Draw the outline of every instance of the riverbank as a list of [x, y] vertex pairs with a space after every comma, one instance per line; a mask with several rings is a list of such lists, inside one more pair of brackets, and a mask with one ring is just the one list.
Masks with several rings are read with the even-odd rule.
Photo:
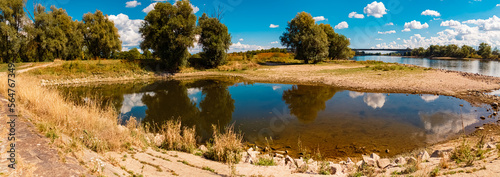
[[[154, 143], [156, 139], [161, 139], [161, 136], [142, 133], [136, 129], [116, 125], [116, 121], [109, 121], [117, 116], [108, 112], [95, 112], [98, 108], [90, 106], [77, 106], [39, 84], [49, 85], [143, 79], [183, 79], [215, 76], [238, 77], [257, 82], [273, 82], [299, 84], [329, 85], [357, 90], [371, 90], [385, 92], [453, 94], [459, 96], [472, 90], [482, 91], [497, 88], [498, 78], [463, 73], [428, 69], [418, 67], [370, 62], [339, 61], [315, 65], [292, 65], [258, 66], [244, 70], [226, 71], [185, 69], [181, 73], [173, 74], [150, 73], [141, 71], [126, 72], [122, 75], [110, 71], [105, 74], [78, 74], [65, 79], [41, 80], [39, 78], [56, 78], [61, 76], [47, 75], [39, 75], [35, 73], [43, 73], [44, 67], [26, 72], [19, 82], [25, 86], [18, 93], [31, 93], [20, 97], [27, 114], [32, 115], [31, 121], [43, 132], [47, 137], [51, 137], [49, 141], [60, 142], [56, 144], [64, 154], [77, 154], [75, 158], [82, 161], [84, 165], [93, 175], [122, 176], [142, 174], [147, 176], [166, 175], [193, 175], [197, 174], [210, 175], [277, 175], [294, 175], [298, 176], [318, 174], [335, 174], [339, 176], [354, 175], [382, 175], [386, 173], [397, 175], [406, 169], [417, 168], [410, 174], [428, 174], [440, 163], [440, 158], [431, 162], [427, 168], [419, 167], [413, 163], [397, 164], [394, 158], [388, 159], [390, 164], [396, 163], [395, 166], [379, 168], [378, 160], [388, 161], [384, 159], [352, 157], [354, 161], [330, 162], [312, 155], [297, 159], [287, 158], [286, 153], [278, 152], [263, 152], [264, 147], [259, 147], [260, 151], [255, 151], [255, 147], [240, 154], [241, 160], [239, 164], [227, 165], [198, 156], [206, 149], [200, 146], [189, 153], [160, 150], [157, 145], [147, 145]], [[403, 155], [404, 161], [410, 161], [411, 157], [418, 159], [418, 150], [416, 153]], [[73, 138], [77, 138], [83, 134], [83, 144], [72, 145]], [[481, 172], [482, 166], [475, 166], [469, 170]], [[466, 167], [455, 167], [456, 173], [460, 170], [467, 172]], [[498, 151], [492, 150], [488, 157], [493, 158]], [[91, 117], [105, 117], [105, 122]], [[96, 164], [105, 166], [105, 169], [95, 168]], [[50, 70], [64, 65], [48, 66]], [[499, 143], [497, 137], [490, 143]], [[144, 74], [129, 75], [127, 73], [140, 73]], [[426, 149], [432, 155], [433, 149]], [[390, 87], [385, 91], [384, 84]], [[495, 165], [499, 161], [491, 160]], [[75, 112], [82, 116], [75, 116]], [[110, 130], [114, 136], [110, 137]], [[498, 132], [497, 128], [491, 131]], [[455, 146], [446, 145], [455, 149]], [[72, 117], [71, 122], [67, 117]], [[472, 138], [478, 138], [473, 134]], [[265, 166], [254, 166], [258, 164]]]
[[[172, 74], [168, 73], [157, 73], [146, 70], [142, 70], [137, 66], [115, 61], [106, 61], [108, 64], [101, 64], [103, 68], [113, 68], [111, 69], [94, 69], [91, 73], [78, 72], [72, 75], [63, 73], [69, 73], [76, 69], [68, 67], [73, 64], [63, 64], [59, 66], [37, 69], [27, 72], [28, 75], [38, 78], [43, 85], [80, 84], [92, 82], [112, 82], [142, 79], [177, 79], [215, 76], [232, 77], [240, 77], [250, 81], [259, 82], [296, 84], [327, 85], [357, 91], [397, 93], [433, 94], [459, 97], [474, 103], [489, 103], [498, 101], [498, 97], [493, 97], [475, 94], [478, 92], [484, 93], [500, 88], [500, 78], [454, 71], [431, 69], [409, 65], [391, 64], [371, 61], [359, 62], [347, 60], [343, 61], [336, 61], [314, 65], [286, 64], [261, 65], [249, 64], [251, 66], [232, 66], [236, 68], [244, 68], [227, 71], [221, 71], [217, 69], [201, 70], [190, 68], [184, 68], [181, 72]], [[77, 66], [94, 68], [81, 63]], [[118, 64], [120, 66], [109, 67], [109, 65]]]

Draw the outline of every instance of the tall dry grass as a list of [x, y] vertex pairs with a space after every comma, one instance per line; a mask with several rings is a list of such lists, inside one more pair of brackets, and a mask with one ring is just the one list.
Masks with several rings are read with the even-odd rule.
[[168, 150], [177, 150], [181, 151], [190, 152], [190, 153], [194, 151], [196, 147], [196, 138], [195, 127], [190, 128], [186, 127], [182, 127], [181, 121], [177, 120], [169, 120], [162, 125], [160, 130], [160, 134], [164, 136], [164, 140], [161, 147]]
[[235, 132], [233, 125], [226, 127], [222, 133], [218, 131], [218, 129], [214, 124], [213, 129], [214, 130], [213, 137], [213, 143], [210, 148], [208, 152], [206, 152], [205, 157], [218, 161], [225, 162], [231, 164], [237, 164], [241, 159], [240, 153], [243, 152], [243, 143], [242, 145], [243, 137], [241, 134]]
[[[39, 80], [32, 77], [25, 77], [17, 75], [16, 80], [16, 104], [18, 109], [26, 110], [27, 112], [23, 111], [22, 114], [29, 114], [34, 124], [46, 126], [48, 130], [55, 130], [69, 136], [74, 140], [78, 140], [84, 145], [92, 150], [99, 152], [110, 150], [115, 150], [119, 149], [126, 144], [132, 144], [138, 146], [144, 146], [143, 142], [139, 139], [132, 137], [129, 129], [119, 126], [116, 112], [110, 107], [107, 109], [103, 109], [96, 102], [83, 105], [76, 105], [70, 101], [64, 98], [55, 90], [43, 87], [39, 85]], [[7, 95], [7, 84], [0, 84], [0, 91], [3, 95]], [[7, 80], [5, 76], [1, 76], [1, 80]]]

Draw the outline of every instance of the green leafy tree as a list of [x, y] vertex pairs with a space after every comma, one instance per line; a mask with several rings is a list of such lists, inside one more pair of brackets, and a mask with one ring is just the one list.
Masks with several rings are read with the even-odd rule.
[[327, 35], [319, 25], [316, 25], [314, 20], [310, 14], [305, 12], [302, 12], [297, 14], [295, 18], [288, 22], [286, 30], [280, 38], [282, 45], [286, 46], [291, 49], [295, 51], [297, 59], [304, 60], [305, 64], [310, 62], [308, 61], [317, 62], [324, 60], [328, 55], [328, 42]]
[[307, 123], [313, 122], [316, 118], [319, 111], [325, 110], [326, 106], [326, 101], [330, 100], [334, 96], [338, 90], [332, 89], [328, 87], [309, 86], [303, 85], [297, 85], [299, 86], [294, 86], [290, 89], [283, 92], [282, 98], [288, 106], [291, 114], [295, 115], [300, 122]]
[[146, 50], [143, 52], [143, 57], [141, 58], [148, 59], [153, 59], [153, 56], [151, 52], [152, 51]]
[[475, 49], [473, 47], [465, 45], [463, 45], [460, 50], [460, 55], [462, 58], [466, 58], [471, 57], [472, 54], [475, 53]]
[[334, 59], [346, 59], [350, 57], [351, 50], [348, 46], [350, 45], [350, 42], [348, 38], [343, 35], [336, 33], [335, 32], [333, 28], [328, 24], [320, 24], [319, 27], [327, 34], [328, 44], [329, 49], [328, 52], [328, 57]]
[[202, 47], [202, 51], [201, 55], [203, 59], [207, 60], [207, 66], [212, 68], [224, 64], [226, 61], [227, 55], [227, 51], [231, 44], [231, 36], [228, 32], [227, 27], [223, 24], [217, 18], [213, 17], [208, 17], [204, 12], [202, 16], [198, 21], [198, 25], [201, 30], [200, 38], [199, 39], [199, 43]]
[[484, 59], [490, 58], [492, 51], [490, 50], [492, 50], [490, 45], [486, 43], [481, 43], [479, 46], [478, 54]]
[[24, 5], [23, 0], [0, 0], [0, 62], [6, 62], [12, 60], [17, 60], [19, 56], [19, 51], [21, 47], [22, 39], [23, 35], [21, 33], [24, 24], [23, 21], [25, 13], [23, 9]]
[[140, 51], [136, 48], [134, 48], [130, 49], [127, 53], [128, 53], [126, 59], [131, 60], [141, 59], [141, 55]]
[[188, 47], [194, 47], [195, 36], [196, 32], [196, 23], [197, 17], [192, 12], [192, 8], [188, 0], [181, 0], [183, 1], [178, 1], [173, 5], [167, 2], [165, 3], [160, 2], [156, 4], [154, 10], [150, 11], [145, 17], [143, 25], [140, 29], [140, 32], [144, 40], [141, 44], [141, 49], [144, 51], [151, 49], [165, 62], [170, 70], [178, 70], [180, 66], [184, 66], [186, 63], [189, 56]]
[[115, 26], [113, 21], [109, 20], [107, 15], [104, 15], [101, 11], [97, 10], [94, 14], [90, 13], [84, 14], [83, 19], [83, 32], [85, 44], [89, 53], [90, 53], [92, 57], [109, 58], [114, 51], [121, 51], [121, 42], [119, 38], [118, 30]]

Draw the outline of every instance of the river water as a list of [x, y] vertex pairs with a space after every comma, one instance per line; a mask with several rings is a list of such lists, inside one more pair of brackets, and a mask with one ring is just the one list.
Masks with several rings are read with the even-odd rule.
[[437, 60], [425, 58], [410, 58], [391, 56], [357, 56], [352, 59], [358, 61], [376, 60], [377, 61], [406, 64], [410, 64], [424, 67], [428, 67], [442, 69], [467, 72], [472, 73], [476, 73], [491, 76], [500, 77], [500, 61], [490, 61], [473, 59], [469, 60]]
[[[463, 100], [447, 96], [356, 92], [327, 86], [317, 86], [259, 83], [248, 82], [241, 80], [222, 78], [212, 78], [214, 79], [155, 81], [114, 84], [63, 87], [56, 88], [79, 104], [93, 100], [110, 103], [116, 110], [123, 122], [131, 116], [137, 117], [141, 122], [153, 125], [172, 119], [180, 119], [185, 126], [195, 126], [200, 144], [211, 138], [213, 124], [223, 127], [234, 124], [236, 130], [242, 133], [246, 142], [263, 146], [267, 144], [277, 150], [288, 150], [293, 157], [306, 148], [311, 152], [319, 149], [323, 156], [330, 158], [341, 158], [359, 156], [359, 154], [375, 152], [385, 156], [405, 152], [450, 138], [462, 132], [462, 122], [467, 132], [484, 123], [495, 121], [495, 117], [482, 120], [478, 117], [491, 115], [485, 108], [473, 106]], [[389, 148], [389, 153], [384, 152]]]

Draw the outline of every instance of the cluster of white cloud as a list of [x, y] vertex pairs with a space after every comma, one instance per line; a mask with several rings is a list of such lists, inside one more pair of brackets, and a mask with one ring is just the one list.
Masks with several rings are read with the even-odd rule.
[[278, 28], [280, 26], [278, 25], [270, 24], [270, 26], [268, 27], [273, 28]]
[[236, 52], [252, 50], [259, 50], [264, 49], [264, 47], [257, 45], [253, 45], [243, 44], [239, 42], [235, 44], [233, 44], [231, 45], [229, 51], [230, 52]]
[[387, 8], [386, 10], [384, 3], [375, 1], [370, 4], [369, 4], [365, 7], [363, 12], [368, 16], [372, 16], [376, 18], [380, 18], [384, 15], [387, 14]]
[[424, 29], [429, 27], [430, 26], [426, 23], [422, 24], [420, 23], [422, 22], [414, 20], [410, 22], [406, 22], [404, 26], [404, 30], [401, 31], [406, 32], [411, 31], [411, 29]]
[[318, 17], [313, 17], [313, 18], [316, 22], [328, 20], [329, 19], [327, 19], [323, 16], [316, 16]]
[[392, 22], [390, 22], [384, 25], [388, 26], [393, 26], [395, 24]]
[[108, 18], [114, 22], [115, 26], [118, 30], [119, 36], [120, 34], [120, 39], [122, 42], [122, 46], [123, 46], [122, 50], [128, 50], [128, 48], [134, 46], [138, 46], [143, 39], [142, 38], [141, 34], [139, 33], [139, 29], [141, 26], [143, 22], [144, 21], [139, 19], [135, 20], [131, 20], [127, 15], [121, 13], [117, 15], [110, 15]]
[[349, 27], [348, 23], [346, 21], [342, 21], [344, 22], [341, 22], [334, 27], [336, 29], [344, 29]]
[[379, 31], [378, 34], [393, 34], [397, 32], [394, 30], [389, 30], [391, 31], [387, 31], [383, 32]]
[[276, 41], [272, 41], [274, 42], [271, 42], [271, 44], [278, 44], [280, 42]]
[[141, 3], [135, 0], [134, 1], [130, 1], [126, 2], [126, 7], [129, 8], [133, 8], [139, 5], [141, 5]]
[[364, 17], [364, 15], [363, 14], [359, 14], [356, 12], [352, 12], [350, 13], [349, 13], [348, 17], [350, 18], [354, 18], [363, 19]]
[[421, 15], [430, 16], [440, 17], [442, 15], [438, 12], [433, 10], [428, 10], [430, 9], [423, 11], [421, 14]]
[[419, 34], [415, 34], [408, 39], [402, 40], [403, 44], [384, 43], [376, 45], [375, 49], [376, 48], [408, 48], [427, 47], [430, 45], [445, 45], [452, 44], [463, 45], [478, 46], [479, 43], [485, 42], [495, 47], [500, 47], [500, 19], [496, 16], [492, 16], [491, 18], [485, 19], [477, 19], [469, 20], [461, 22], [453, 20], [443, 21], [440, 26], [449, 27], [437, 33], [437, 36], [428, 37], [424, 37]]

